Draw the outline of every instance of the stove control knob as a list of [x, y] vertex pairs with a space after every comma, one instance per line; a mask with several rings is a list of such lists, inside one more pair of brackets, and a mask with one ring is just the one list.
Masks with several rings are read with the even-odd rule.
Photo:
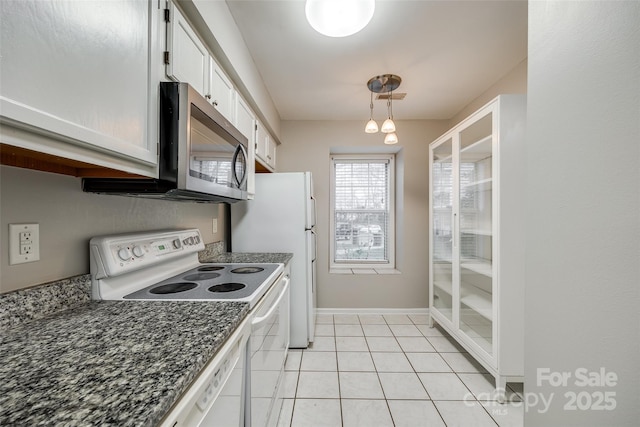
[[180, 238], [179, 240], [178, 238], [173, 240], [172, 244], [175, 249], [180, 249], [182, 244], [181, 243]]
[[188, 243], [189, 245], [193, 245], [194, 243], [194, 239], [193, 237], [189, 237], [188, 239]]
[[119, 249], [117, 253], [119, 258], [123, 261], [129, 260], [131, 257], [131, 251], [129, 250], [130, 249], [126, 247], [124, 248]]
[[200, 239], [199, 236], [195, 235], [193, 238], [196, 244], [199, 244], [200, 243]]
[[132, 250], [134, 256], [138, 258], [144, 256], [144, 249], [140, 246], [134, 246]]

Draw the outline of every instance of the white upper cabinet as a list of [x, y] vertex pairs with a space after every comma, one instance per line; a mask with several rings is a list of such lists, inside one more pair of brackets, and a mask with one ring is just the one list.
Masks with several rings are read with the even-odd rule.
[[256, 120], [254, 113], [244, 100], [239, 96], [237, 95], [235, 105], [235, 119], [234, 123], [237, 129], [249, 140], [249, 144], [253, 146], [256, 126], [255, 124]]
[[167, 69], [166, 71], [169, 78], [177, 81], [189, 83], [194, 89], [204, 96], [209, 95], [209, 76], [210, 56], [208, 51], [204, 45], [180, 11], [172, 2], [169, 2], [169, 22], [167, 26], [167, 34], [168, 56], [165, 60]]
[[173, 2], [169, 2], [169, 20], [167, 24], [167, 44], [168, 50], [165, 57], [167, 77], [175, 81], [188, 83], [210, 102], [220, 113], [232, 123], [234, 123], [235, 101], [236, 92], [232, 82], [217, 63], [188, 21]]
[[267, 151], [267, 142], [269, 138], [269, 135], [267, 131], [262, 122], [258, 121], [256, 128], [256, 137], [254, 146], [255, 146], [256, 159], [262, 163], [266, 165]]
[[266, 151], [267, 155], [266, 154], [267, 160], [267, 165], [271, 167], [274, 171], [276, 167], [276, 151], [277, 145], [274, 139], [271, 138], [269, 134], [267, 134], [267, 147]]
[[157, 73], [153, 65], [160, 57], [162, 50], [154, 36], [162, 17], [156, 3], [132, 0], [115, 2], [49, 1], [26, 0], [0, 2], [2, 50], [2, 71], [0, 75], [0, 120], [2, 124], [2, 143], [38, 152], [128, 172], [151, 176], [155, 171], [157, 147]]
[[237, 117], [234, 113], [236, 108], [236, 99], [237, 95], [233, 84], [213, 58], [212, 56], [210, 59], [209, 92], [207, 97], [214, 107], [226, 118], [231, 122], [235, 124]]
[[260, 164], [264, 166], [266, 171], [274, 172], [276, 168], [276, 142], [271, 137], [267, 130], [262, 123], [258, 121], [257, 125], [255, 149], [256, 149], [256, 158]]

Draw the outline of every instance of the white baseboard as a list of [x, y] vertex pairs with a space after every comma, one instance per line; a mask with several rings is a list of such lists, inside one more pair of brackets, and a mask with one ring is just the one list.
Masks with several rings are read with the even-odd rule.
[[400, 308], [396, 309], [392, 308], [316, 308], [316, 314], [418, 314], [429, 315], [429, 308]]

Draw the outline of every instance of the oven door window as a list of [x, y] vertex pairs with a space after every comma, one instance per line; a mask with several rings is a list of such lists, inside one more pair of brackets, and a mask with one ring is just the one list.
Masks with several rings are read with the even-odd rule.
[[234, 146], [217, 135], [192, 115], [191, 120], [191, 149], [189, 167], [189, 175], [197, 179], [231, 188], [242, 188], [246, 179], [247, 159], [244, 147], [240, 144]]

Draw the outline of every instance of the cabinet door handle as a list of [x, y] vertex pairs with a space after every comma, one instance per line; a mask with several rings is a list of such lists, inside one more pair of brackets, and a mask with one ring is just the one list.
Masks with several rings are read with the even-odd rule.
[[453, 247], [454, 249], [457, 248], [457, 213], [454, 213], [453, 216], [453, 228], [452, 226], [453, 232]]
[[212, 103], [213, 106], [218, 106], [218, 104], [217, 100], [214, 100]]
[[211, 95], [210, 94], [206, 94], [208, 95], [205, 95], [206, 100], [207, 99], [211, 99]]

